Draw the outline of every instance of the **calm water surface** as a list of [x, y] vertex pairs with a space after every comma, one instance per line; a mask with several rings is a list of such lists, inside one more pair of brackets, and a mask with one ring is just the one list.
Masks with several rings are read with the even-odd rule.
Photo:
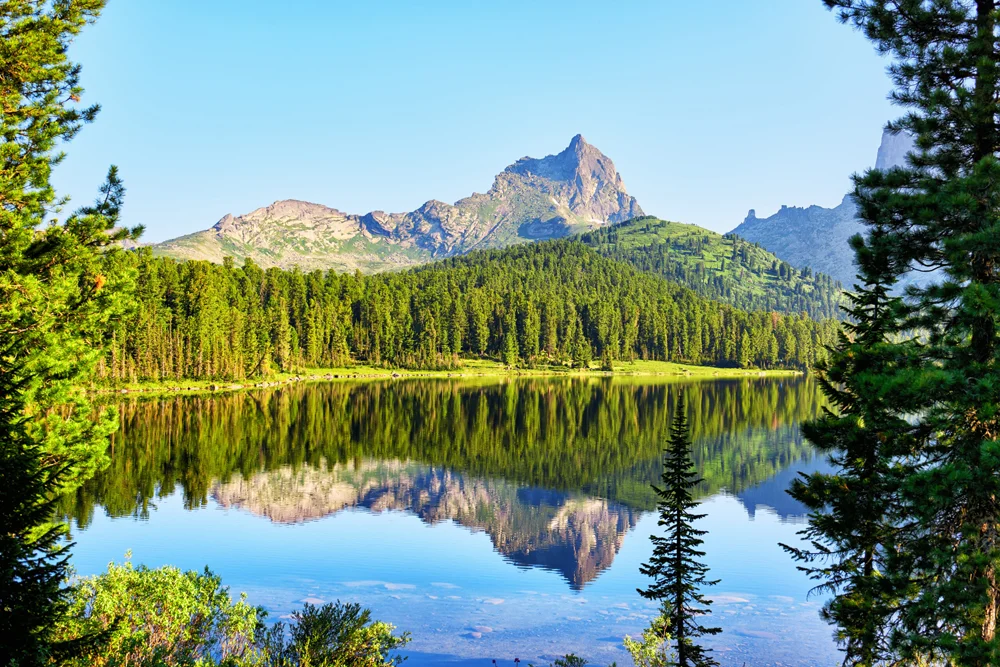
[[639, 634], [654, 611], [634, 590], [648, 582], [637, 571], [650, 554], [649, 534], [656, 531], [655, 500], [648, 485], [660, 475], [660, 455], [677, 398], [683, 391], [688, 401], [696, 461], [705, 480], [700, 490], [708, 565], [722, 583], [713, 589], [714, 620], [725, 632], [710, 641], [722, 665], [829, 665], [838, 662], [829, 628], [817, 618], [821, 600], [807, 597], [810, 585], [777, 544], [795, 541], [805, 511], [783, 492], [797, 472], [825, 466], [800, 437], [798, 424], [816, 413], [820, 401], [815, 384], [803, 379], [671, 383], [629, 378], [531, 380], [402, 380], [364, 383], [335, 382], [215, 396], [192, 396], [122, 403], [122, 429], [114, 440], [111, 466], [64, 505], [74, 522], [73, 563], [80, 574], [95, 574], [131, 549], [134, 562], [199, 569], [208, 564], [234, 592], [243, 591], [278, 619], [308, 601], [357, 600], [413, 636], [407, 664], [512, 664], [513, 657], [537, 661], [573, 651], [598, 664], [631, 664], [620, 645], [624, 634]]

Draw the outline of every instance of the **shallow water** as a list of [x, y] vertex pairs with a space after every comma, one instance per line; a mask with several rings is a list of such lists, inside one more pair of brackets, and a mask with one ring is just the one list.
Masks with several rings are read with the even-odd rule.
[[131, 549], [134, 562], [199, 569], [208, 564], [234, 592], [241, 591], [279, 618], [307, 601], [357, 600], [413, 636], [407, 664], [513, 664], [514, 657], [537, 663], [572, 650], [595, 664], [630, 663], [620, 644], [624, 634], [637, 635], [652, 616], [652, 606], [635, 592], [647, 583], [637, 569], [650, 555], [649, 535], [657, 529], [650, 483], [659, 475], [660, 452], [679, 392], [686, 394], [693, 437], [693, 454], [705, 479], [700, 492], [707, 565], [722, 582], [711, 590], [715, 621], [725, 632], [709, 641], [722, 665], [828, 665], [838, 659], [829, 628], [817, 616], [821, 600], [806, 597], [810, 585], [777, 544], [795, 542], [804, 511], [783, 492], [795, 472], [824, 466], [799, 436], [798, 423], [814, 414], [820, 404], [815, 384], [803, 379], [671, 383], [629, 378], [507, 381], [429, 380], [313, 384], [267, 391], [125, 402], [109, 468], [63, 506], [75, 522], [73, 563], [80, 574], [95, 574]]

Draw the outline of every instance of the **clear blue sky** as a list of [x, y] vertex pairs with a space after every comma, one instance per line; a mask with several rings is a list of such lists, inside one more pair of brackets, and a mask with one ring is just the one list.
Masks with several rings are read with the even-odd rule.
[[68, 146], [69, 157], [56, 173], [56, 185], [77, 204], [91, 199], [109, 163], [119, 164], [127, 186], [126, 223], [147, 225], [146, 241], [157, 241], [209, 227], [227, 212], [239, 214], [284, 198], [305, 199], [357, 214], [372, 210], [409, 211], [431, 198], [450, 202], [490, 187], [495, 174], [519, 157], [558, 153], [577, 132], [610, 156], [645, 212], [726, 232], [740, 223], [750, 207], [767, 216], [781, 205], [837, 205], [849, 187], [849, 174], [873, 164], [883, 122], [898, 114], [885, 99], [889, 86], [884, 62], [858, 32], [838, 23], [819, 0], [745, 0], [620, 2], [362, 2], [222, 0], [110, 0], [104, 16], [77, 40], [71, 55], [83, 64], [84, 101], [102, 103], [103, 113]]

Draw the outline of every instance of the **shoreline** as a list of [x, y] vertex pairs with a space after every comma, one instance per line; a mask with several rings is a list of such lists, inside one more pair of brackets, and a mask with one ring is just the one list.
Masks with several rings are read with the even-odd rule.
[[555, 367], [529, 368], [508, 368], [496, 362], [473, 360], [454, 370], [421, 370], [376, 368], [363, 365], [352, 367], [305, 369], [297, 373], [282, 373], [267, 379], [236, 381], [202, 380], [178, 380], [130, 383], [119, 386], [106, 386], [96, 385], [86, 388], [89, 393], [103, 395], [220, 393], [245, 390], [273, 388], [304, 382], [355, 382], [418, 379], [472, 379], [565, 378], [630, 378], [653, 377], [677, 380], [715, 380], [796, 377], [806, 375], [802, 370], [772, 370], [724, 368], [655, 361], [644, 361], [616, 364], [611, 371], [596, 369], [575, 369]]

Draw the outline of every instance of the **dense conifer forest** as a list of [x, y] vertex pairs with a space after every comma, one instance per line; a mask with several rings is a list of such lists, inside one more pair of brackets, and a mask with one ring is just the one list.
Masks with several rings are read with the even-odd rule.
[[698, 296], [692, 291], [610, 259], [574, 240], [561, 240], [474, 253], [406, 272], [371, 275], [265, 270], [248, 261], [244, 266], [153, 258], [146, 249], [131, 253], [127, 260], [136, 280], [136, 308], [110, 331], [108, 350], [97, 374], [105, 382], [191, 378], [241, 379], [307, 367], [332, 367], [356, 361], [402, 367], [445, 368], [456, 366], [462, 357], [496, 358], [511, 366], [560, 361], [578, 367], [598, 361], [649, 359], [743, 367], [811, 367], [836, 332], [835, 321], [817, 322], [803, 315], [783, 315], [771, 312], [748, 313]]
[[808, 269], [797, 269], [756, 244], [732, 235], [721, 235], [697, 226], [665, 221], [652, 216], [646, 216], [583, 234], [579, 239], [604, 255], [686, 286], [705, 298], [723, 302], [748, 311], [774, 311], [789, 314], [805, 313], [816, 319], [843, 318], [841, 284], [828, 276]]

